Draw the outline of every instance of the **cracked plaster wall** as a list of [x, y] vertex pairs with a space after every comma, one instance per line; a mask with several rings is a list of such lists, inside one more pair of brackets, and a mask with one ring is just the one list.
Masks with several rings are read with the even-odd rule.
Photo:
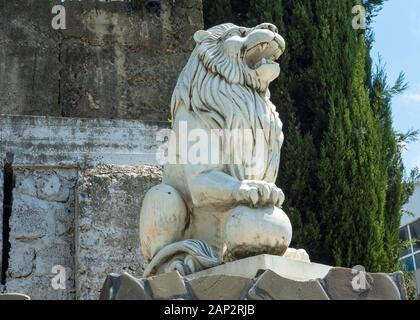
[[[53, 168], [43, 169], [23, 168], [14, 170], [16, 184], [13, 193], [13, 207], [10, 222], [10, 242], [11, 246], [6, 284], [7, 292], [17, 292], [29, 294], [33, 299], [71, 299], [75, 298], [74, 275], [74, 227], [75, 219], [74, 200], [75, 186], [77, 178], [77, 170], [73, 169]], [[51, 281], [55, 275], [52, 268], [57, 265], [63, 266], [66, 271], [65, 289], [54, 290]]]

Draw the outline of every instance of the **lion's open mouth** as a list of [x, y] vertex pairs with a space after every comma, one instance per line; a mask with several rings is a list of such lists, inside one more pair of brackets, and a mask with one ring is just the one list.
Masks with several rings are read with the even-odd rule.
[[281, 40], [274, 37], [273, 41], [267, 42], [262, 42], [255, 45], [247, 50], [244, 57], [245, 61], [249, 68], [253, 69], [257, 69], [263, 65], [268, 64], [278, 64], [274, 61], [280, 57], [284, 50], [283, 43], [282, 45]]

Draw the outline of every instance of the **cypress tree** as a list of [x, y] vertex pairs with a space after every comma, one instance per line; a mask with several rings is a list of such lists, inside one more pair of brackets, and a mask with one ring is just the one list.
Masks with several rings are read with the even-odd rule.
[[383, 243], [384, 219], [384, 210], [386, 182], [381, 171], [381, 154], [380, 135], [373, 111], [370, 104], [367, 88], [365, 84], [365, 69], [363, 61], [366, 52], [363, 38], [359, 38], [356, 44], [356, 54], [353, 74], [349, 74], [351, 81], [349, 91], [346, 95], [342, 95], [337, 103], [332, 103], [329, 114], [329, 124], [321, 144], [320, 163], [318, 176], [320, 184], [320, 198], [322, 202], [320, 219], [324, 248], [323, 256], [333, 258], [328, 262], [338, 265], [348, 266], [363, 265], [369, 270], [379, 270], [384, 257]]
[[385, 268], [389, 270], [397, 268], [399, 263], [398, 259], [402, 244], [399, 239], [399, 231], [400, 220], [403, 212], [402, 208], [414, 191], [414, 183], [419, 177], [417, 170], [413, 170], [405, 180], [405, 173], [404, 166], [402, 162], [402, 153], [405, 144], [412, 142], [416, 139], [418, 132], [413, 130], [403, 134], [394, 131], [392, 124], [391, 102], [393, 97], [406, 89], [407, 85], [404, 81], [404, 75], [402, 72], [393, 86], [389, 86], [384, 67], [379, 63], [377, 66], [372, 78], [371, 98], [371, 104], [378, 119], [381, 127], [382, 151], [382, 170], [386, 173], [387, 183], [384, 223], [384, 249], [387, 256], [386, 261]]
[[230, 0], [203, 0], [204, 22], [206, 29], [216, 25], [223, 23], [231, 22], [232, 18], [232, 10]]

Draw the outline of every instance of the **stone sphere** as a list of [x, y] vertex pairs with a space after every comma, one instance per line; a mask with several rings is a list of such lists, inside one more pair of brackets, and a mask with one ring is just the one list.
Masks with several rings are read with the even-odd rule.
[[235, 260], [257, 255], [262, 254], [283, 255], [289, 246], [292, 238], [292, 228], [291, 223], [287, 215], [281, 209], [276, 207], [254, 208], [243, 206], [239, 206], [232, 210], [226, 221], [224, 233], [224, 240], [225, 248], [224, 256], [225, 260]]

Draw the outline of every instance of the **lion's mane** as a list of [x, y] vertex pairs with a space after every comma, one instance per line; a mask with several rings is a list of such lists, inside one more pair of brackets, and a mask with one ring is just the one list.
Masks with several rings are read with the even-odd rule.
[[[278, 171], [281, 145], [283, 141], [282, 124], [274, 106], [269, 99], [269, 91], [261, 92], [259, 82], [254, 75], [245, 65], [240, 53], [234, 58], [226, 56], [221, 48], [223, 39], [233, 32], [237, 32], [237, 27], [232, 24], [224, 24], [208, 30], [209, 36], [201, 43], [196, 46], [187, 64], [182, 71], [173, 94], [171, 104], [171, 111], [174, 122], [179, 108], [183, 107], [196, 114], [206, 127], [210, 129], [219, 129], [236, 130], [251, 129], [254, 134], [254, 141], [252, 147], [254, 153], [256, 145], [255, 132], [259, 129], [263, 129], [266, 146], [266, 165], [264, 170], [256, 176], [247, 174], [243, 164], [228, 164], [228, 173], [240, 180], [249, 179], [263, 180], [274, 183]], [[236, 151], [233, 150], [225, 150], [228, 154]], [[230, 144], [230, 148], [238, 148], [234, 144]], [[246, 148], [250, 146], [242, 146]]]

